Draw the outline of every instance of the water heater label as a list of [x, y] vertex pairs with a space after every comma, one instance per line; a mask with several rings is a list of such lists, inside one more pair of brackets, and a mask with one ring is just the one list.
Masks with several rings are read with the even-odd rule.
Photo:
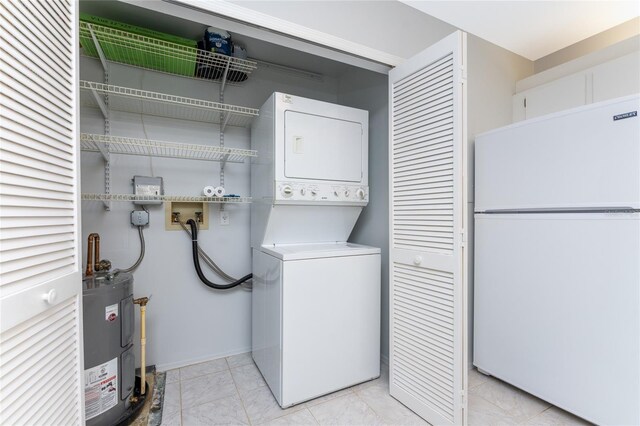
[[118, 401], [118, 359], [117, 357], [107, 362], [85, 370], [84, 374], [85, 382], [85, 415], [87, 420], [97, 416], [117, 405]]
[[115, 304], [107, 306], [106, 305], [105, 312], [105, 320], [109, 322], [112, 322], [116, 320], [118, 316], [118, 312], [119, 304]]

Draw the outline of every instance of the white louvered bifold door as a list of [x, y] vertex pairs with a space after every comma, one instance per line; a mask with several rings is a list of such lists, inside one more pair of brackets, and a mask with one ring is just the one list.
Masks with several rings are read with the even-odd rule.
[[466, 256], [464, 252], [466, 162], [465, 33], [456, 32], [392, 70], [389, 75], [390, 125], [390, 394], [434, 425], [466, 423], [465, 391], [466, 387]]
[[77, 2], [73, 0], [0, 0], [0, 425], [63, 425], [84, 424], [81, 287], [81, 267], [79, 233], [79, 212], [77, 104]]

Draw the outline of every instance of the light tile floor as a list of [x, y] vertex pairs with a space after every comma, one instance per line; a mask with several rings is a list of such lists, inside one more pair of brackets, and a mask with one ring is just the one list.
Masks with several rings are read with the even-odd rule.
[[518, 425], [536, 425], [540, 426], [553, 425], [589, 425], [591, 424], [540, 399], [495, 378], [483, 375], [475, 369], [469, 371], [468, 386], [469, 384], [468, 422], [469, 426]]
[[[388, 372], [384, 365], [380, 378], [283, 410], [278, 405], [251, 358], [248, 353], [188, 366], [167, 372], [162, 426], [221, 425], [427, 425], [422, 419], [388, 394]], [[473, 426], [518, 424], [535, 425], [586, 425], [587, 423], [534, 397], [493, 378], [486, 377], [474, 370], [469, 374], [469, 424]]]

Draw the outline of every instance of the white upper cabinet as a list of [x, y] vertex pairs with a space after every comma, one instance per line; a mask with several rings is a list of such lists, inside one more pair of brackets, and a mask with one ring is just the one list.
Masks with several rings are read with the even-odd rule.
[[[581, 74], [567, 76], [535, 88], [519, 93], [514, 96], [514, 122], [568, 109], [577, 106], [583, 105], [587, 103], [587, 76], [581, 73]], [[517, 118], [515, 112], [518, 111]]]
[[634, 52], [586, 69], [517, 93], [513, 97], [513, 121], [515, 122], [540, 116], [588, 104], [612, 99], [640, 92], [640, 52]]
[[598, 102], [628, 95], [636, 93], [640, 93], [640, 52], [637, 52], [603, 64], [593, 68], [593, 102]]

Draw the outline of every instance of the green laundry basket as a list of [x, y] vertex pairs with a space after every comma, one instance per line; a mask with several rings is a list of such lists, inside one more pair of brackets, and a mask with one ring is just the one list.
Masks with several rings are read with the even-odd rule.
[[197, 43], [192, 40], [87, 14], [80, 14], [80, 42], [86, 56], [99, 57], [92, 35], [92, 32], [98, 42], [106, 58], [111, 61], [169, 73], [194, 77], [197, 55]]

